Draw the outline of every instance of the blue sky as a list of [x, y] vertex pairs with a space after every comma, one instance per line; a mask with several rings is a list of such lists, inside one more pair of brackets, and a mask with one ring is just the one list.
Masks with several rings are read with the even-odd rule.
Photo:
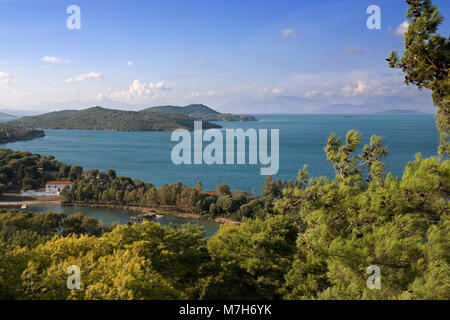
[[[320, 1], [252, 0], [114, 1], [95, 0], [77, 1], [49, 0], [0, 0], [0, 106], [11, 108], [27, 108], [73, 100], [94, 101], [106, 98], [142, 106], [148, 106], [164, 103], [178, 104], [203, 103], [212, 105], [221, 111], [228, 102], [243, 99], [267, 99], [279, 95], [325, 99], [333, 103], [360, 103], [375, 97], [397, 95], [421, 100], [428, 99], [428, 93], [404, 87], [401, 74], [387, 67], [385, 59], [392, 49], [402, 50], [403, 38], [400, 26], [405, 20], [407, 6], [404, 0], [326, 0]], [[74, 3], [81, 8], [81, 30], [66, 29], [66, 8]], [[381, 30], [369, 30], [366, 26], [367, 15], [366, 10], [369, 5], [378, 5], [381, 9]], [[450, 2], [446, 0], [434, 0], [442, 15], [450, 19]], [[439, 33], [449, 36], [450, 22], [445, 21]]]

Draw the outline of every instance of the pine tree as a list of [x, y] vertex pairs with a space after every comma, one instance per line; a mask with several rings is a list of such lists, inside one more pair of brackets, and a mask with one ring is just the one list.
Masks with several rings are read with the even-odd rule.
[[433, 6], [430, 0], [407, 0], [409, 7], [407, 14], [409, 25], [408, 30], [405, 35], [405, 50], [401, 59], [398, 56], [397, 52], [393, 51], [387, 60], [391, 68], [397, 68], [402, 70], [405, 74], [405, 84], [413, 84], [420, 88], [424, 88], [432, 90], [433, 103], [438, 107], [437, 114], [437, 125], [440, 132], [440, 141], [439, 154], [447, 157], [450, 153], [450, 144], [449, 140], [450, 136], [450, 38], [442, 36], [436, 33], [443, 19], [437, 7]]

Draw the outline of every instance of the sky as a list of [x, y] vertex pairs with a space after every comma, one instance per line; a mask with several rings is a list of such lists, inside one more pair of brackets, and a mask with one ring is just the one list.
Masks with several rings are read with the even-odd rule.
[[[185, 105], [191, 103], [205, 103], [223, 112], [227, 103], [243, 99], [263, 100], [282, 95], [326, 100], [332, 103], [362, 103], [374, 97], [392, 96], [407, 97], [420, 101], [429, 99], [429, 93], [405, 86], [401, 72], [388, 68], [385, 60], [393, 49], [402, 51], [407, 7], [405, 0], [323, 0], [319, 1], [293, 0], [141, 0], [114, 1], [96, 0], [67, 1], [63, 0], [0, 0], [0, 107], [28, 109], [50, 107], [66, 101], [100, 101], [110, 99], [133, 105], [137, 108], [163, 104]], [[370, 5], [378, 5], [381, 10], [381, 29], [368, 30], [366, 22], [370, 15], [366, 11]], [[81, 29], [68, 29], [66, 23], [70, 15], [66, 11], [70, 5], [78, 5], [81, 12]], [[450, 0], [434, 0], [444, 17], [450, 17]], [[443, 35], [449, 36], [450, 24], [446, 19], [439, 32]]]

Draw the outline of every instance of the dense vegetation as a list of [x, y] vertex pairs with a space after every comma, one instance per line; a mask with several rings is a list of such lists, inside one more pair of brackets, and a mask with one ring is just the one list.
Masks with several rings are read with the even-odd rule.
[[[450, 192], [450, 161], [441, 161], [437, 158], [423, 159], [419, 156], [406, 166], [403, 177], [399, 179], [383, 173], [381, 159], [385, 148], [379, 138], [373, 137], [360, 155], [352, 155], [360, 140], [359, 133], [351, 131], [343, 142], [332, 135], [326, 146], [327, 157], [336, 168], [336, 180], [321, 178], [308, 178], [307, 168], [301, 170], [296, 184], [284, 188], [282, 197], [273, 210], [261, 209], [259, 218], [245, 219], [241, 226], [223, 225], [214, 237], [207, 240], [199, 227], [190, 226], [165, 228], [154, 223], [146, 222], [108, 228], [81, 216], [64, 219], [55, 214], [39, 215], [0, 212], [0, 297], [10, 299], [310, 299], [445, 299], [450, 298], [450, 210], [448, 199]], [[66, 286], [68, 265], [78, 265], [82, 271], [82, 290], [68, 290]], [[381, 290], [371, 290], [366, 287], [366, 267], [377, 264], [381, 269]], [[220, 187], [220, 191], [227, 192], [227, 187]]]
[[401, 59], [397, 52], [393, 51], [388, 59], [390, 67], [402, 70], [405, 74], [405, 84], [413, 84], [421, 88], [426, 88], [431, 90], [434, 104], [438, 107], [436, 115], [437, 117], [437, 126], [440, 133], [440, 146], [439, 151], [440, 155], [450, 155], [450, 38], [437, 33], [438, 28], [444, 19], [441, 15], [437, 7], [432, 5], [431, 0], [407, 0], [409, 7], [407, 14], [409, 25], [408, 29], [405, 35], [405, 50]]
[[[23, 117], [19, 119], [9, 122], [15, 125], [48, 129], [69, 129], [92, 130], [129, 131], [172, 131], [179, 128], [184, 129], [193, 130], [194, 126], [194, 119], [188, 116], [180, 114], [165, 114], [149, 112], [140, 112], [116, 110], [97, 107], [78, 111], [74, 110], [58, 111], [36, 116]], [[209, 122], [203, 122], [203, 129], [214, 128], [220, 128], [220, 126]]]
[[253, 116], [245, 115], [226, 114], [220, 113], [204, 105], [200, 104], [192, 104], [183, 107], [177, 106], [161, 106], [153, 107], [140, 111], [143, 112], [170, 113], [182, 114], [190, 116], [194, 118], [199, 119], [205, 121], [257, 121]]
[[41, 137], [45, 136], [44, 132], [41, 130], [29, 129], [22, 127], [1, 123], [0, 126], [0, 144], [24, 140], [30, 140]]
[[21, 190], [35, 190], [45, 186], [46, 182], [52, 180], [64, 180], [68, 179], [73, 180], [80, 179], [82, 172], [82, 168], [78, 166], [72, 166], [56, 161], [53, 156], [43, 156], [28, 152], [12, 151], [8, 149], [0, 149], [0, 193], [8, 191], [13, 192], [17, 192]]
[[120, 206], [167, 207], [182, 213], [190, 213], [199, 214], [202, 219], [213, 219], [219, 217], [224, 217], [239, 221], [245, 218], [252, 218], [264, 215], [272, 210], [274, 199], [281, 197], [283, 187], [298, 185], [296, 183], [279, 181], [275, 182], [269, 177], [266, 181], [260, 197], [254, 198], [248, 192], [231, 191], [227, 184], [218, 185], [215, 192], [205, 192], [201, 190], [201, 182], [194, 187], [185, 186], [181, 182], [162, 185], [159, 189], [150, 183], [146, 183], [138, 179], [133, 180], [128, 177], [117, 177], [114, 170], [109, 170], [107, 174], [102, 174], [97, 170], [92, 170], [84, 173], [80, 179], [76, 180], [72, 188], [63, 190], [62, 194], [67, 202], [81, 202], [87, 204], [104, 204]]

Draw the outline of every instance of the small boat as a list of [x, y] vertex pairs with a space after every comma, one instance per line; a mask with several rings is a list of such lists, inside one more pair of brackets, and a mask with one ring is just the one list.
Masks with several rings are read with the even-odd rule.
[[27, 209], [27, 205], [26, 204], [22, 204], [20, 209]]
[[156, 215], [156, 218], [163, 218], [165, 216], [161, 215]]

